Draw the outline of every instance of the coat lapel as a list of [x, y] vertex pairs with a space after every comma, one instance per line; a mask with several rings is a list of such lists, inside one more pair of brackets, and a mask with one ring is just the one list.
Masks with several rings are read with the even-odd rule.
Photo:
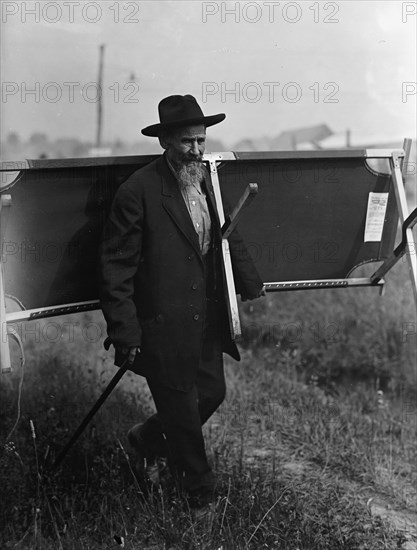
[[162, 202], [163, 206], [174, 222], [190, 243], [200, 258], [201, 252], [197, 234], [192, 223], [192, 221], [177, 183], [172, 173], [167, 164], [165, 157], [162, 155], [159, 167], [162, 180]]

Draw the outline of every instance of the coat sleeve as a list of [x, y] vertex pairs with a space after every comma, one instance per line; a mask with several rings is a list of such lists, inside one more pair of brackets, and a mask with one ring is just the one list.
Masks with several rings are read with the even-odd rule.
[[247, 299], [257, 298], [261, 289], [262, 289], [263, 283], [254, 263], [244, 243], [237, 230], [235, 229], [230, 235], [228, 239], [231, 255], [232, 266], [234, 277], [236, 293]]
[[134, 301], [134, 278], [137, 271], [141, 255], [143, 224], [143, 209], [140, 197], [127, 186], [123, 184], [116, 193], [104, 230], [100, 251], [100, 298], [102, 310], [107, 323], [107, 331], [115, 347], [133, 347], [140, 346], [141, 340], [141, 330]]
[[[231, 256], [232, 266], [234, 277], [236, 293], [241, 295], [242, 297], [250, 299], [257, 298], [263, 285], [262, 280], [239, 232], [236, 228], [230, 235], [228, 239]], [[225, 198], [223, 198], [224, 211], [226, 216], [230, 213], [231, 209], [229, 201]]]

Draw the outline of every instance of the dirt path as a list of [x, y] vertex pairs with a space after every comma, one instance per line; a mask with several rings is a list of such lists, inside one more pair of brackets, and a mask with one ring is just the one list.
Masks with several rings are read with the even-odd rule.
[[[359, 499], [365, 504], [373, 516], [378, 516], [385, 520], [395, 529], [403, 534], [405, 541], [401, 546], [401, 550], [417, 550], [417, 513], [411, 510], [399, 507], [393, 500], [369, 486], [365, 487], [356, 482], [337, 475], [337, 482], [345, 486], [347, 491], [356, 493]], [[293, 480], [303, 478], [310, 473], [326, 475], [326, 468], [320, 470], [317, 465], [299, 458], [289, 457], [285, 452], [274, 449], [252, 447], [247, 445], [244, 460], [248, 465], [257, 464], [263, 462], [266, 468], [270, 467], [274, 460], [283, 473]], [[335, 472], [328, 471], [328, 476], [335, 476]]]

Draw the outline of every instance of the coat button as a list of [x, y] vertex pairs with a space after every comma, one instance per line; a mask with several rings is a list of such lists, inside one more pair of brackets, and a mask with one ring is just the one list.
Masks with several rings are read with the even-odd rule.
[[193, 317], [193, 318], [196, 322], [199, 318], [199, 314], [195, 314]]
[[188, 256], [188, 260], [190, 260], [190, 261], [194, 259], [194, 255], [192, 254]]
[[193, 283], [191, 288], [194, 290], [196, 290], [198, 286], [196, 283]]

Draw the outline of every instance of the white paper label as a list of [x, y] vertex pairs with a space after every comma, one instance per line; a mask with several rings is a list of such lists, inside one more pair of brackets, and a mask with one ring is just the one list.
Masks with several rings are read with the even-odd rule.
[[388, 193], [381, 193], [369, 192], [364, 240], [366, 242], [375, 242], [381, 241], [388, 199]]

